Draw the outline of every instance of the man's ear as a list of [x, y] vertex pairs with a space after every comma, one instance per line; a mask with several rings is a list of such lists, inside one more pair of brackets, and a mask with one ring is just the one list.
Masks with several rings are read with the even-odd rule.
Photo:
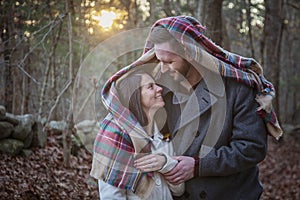
[[188, 52], [186, 48], [184, 50], [184, 59], [188, 61], [190, 63], [192, 63], [193, 59], [193, 58]]

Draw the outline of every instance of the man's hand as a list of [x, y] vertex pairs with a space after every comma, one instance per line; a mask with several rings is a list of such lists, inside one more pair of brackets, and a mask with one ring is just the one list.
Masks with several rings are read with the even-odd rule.
[[158, 171], [159, 170], [165, 165], [166, 161], [166, 157], [162, 155], [156, 154], [148, 154], [134, 161], [134, 166], [138, 169], [144, 172]]
[[195, 161], [193, 157], [183, 156], [177, 156], [172, 158], [178, 160], [178, 164], [170, 171], [169, 172], [164, 174], [164, 176], [168, 182], [169, 182], [172, 184], [177, 185], [186, 181], [194, 177], [194, 167]]

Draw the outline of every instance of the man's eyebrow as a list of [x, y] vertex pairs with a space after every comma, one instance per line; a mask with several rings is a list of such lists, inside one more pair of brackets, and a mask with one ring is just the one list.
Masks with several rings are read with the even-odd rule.
[[147, 85], [151, 85], [156, 83], [153, 81], [149, 82], [148, 81]]

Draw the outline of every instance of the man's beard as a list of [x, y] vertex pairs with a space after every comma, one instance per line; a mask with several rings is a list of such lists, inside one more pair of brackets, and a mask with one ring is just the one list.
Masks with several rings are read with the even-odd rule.
[[157, 80], [156, 81], [158, 84], [169, 89], [171, 91], [176, 92], [174, 91], [178, 92], [178, 91], [186, 93], [188, 90], [183, 85], [184, 82], [186, 86], [188, 83], [187, 79], [183, 76], [184, 75], [178, 74], [176, 81], [174, 78], [176, 77], [171, 76], [169, 72], [164, 73], [158, 72], [160, 73]]

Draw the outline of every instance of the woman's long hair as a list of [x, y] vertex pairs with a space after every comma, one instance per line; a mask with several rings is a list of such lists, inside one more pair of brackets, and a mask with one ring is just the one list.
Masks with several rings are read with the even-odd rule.
[[143, 72], [138, 72], [136, 73], [132, 73], [128, 75], [117, 83], [117, 89], [119, 96], [119, 98], [122, 104], [129, 109], [136, 118], [141, 125], [142, 126], [146, 126], [148, 123], [147, 114], [143, 111], [141, 101], [141, 84], [142, 76], [149, 73]]

